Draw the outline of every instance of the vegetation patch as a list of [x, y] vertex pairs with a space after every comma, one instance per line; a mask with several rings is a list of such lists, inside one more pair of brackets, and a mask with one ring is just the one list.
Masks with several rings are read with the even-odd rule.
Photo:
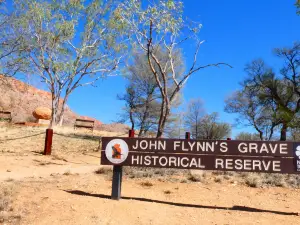
[[5, 223], [17, 224], [20, 222], [21, 216], [17, 213], [16, 213], [14, 208], [13, 205], [16, 193], [16, 187], [12, 184], [6, 185], [8, 184], [0, 184], [0, 223], [7, 224]]
[[149, 181], [143, 181], [145, 182], [141, 182], [140, 185], [144, 187], [152, 187], [153, 185], [154, 184]]
[[93, 172], [96, 174], [100, 174], [111, 175], [112, 173], [112, 169], [109, 167], [101, 167]]

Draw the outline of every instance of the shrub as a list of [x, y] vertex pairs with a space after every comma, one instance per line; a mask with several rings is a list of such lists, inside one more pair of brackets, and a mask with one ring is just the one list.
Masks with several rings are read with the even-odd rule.
[[165, 189], [164, 194], [170, 194], [173, 193], [169, 190], [166, 190]]
[[203, 179], [202, 175], [198, 174], [195, 174], [191, 172], [189, 172], [187, 179], [192, 182], [200, 182], [203, 180], [202, 177]]
[[260, 187], [262, 186], [262, 182], [261, 177], [256, 174], [247, 174], [249, 175], [245, 177], [245, 181], [246, 185], [248, 185], [250, 187]]
[[95, 171], [93, 172], [96, 174], [101, 174], [110, 175], [112, 173], [112, 169], [109, 167], [101, 167]]
[[149, 181], [143, 181], [145, 182], [141, 182], [140, 185], [146, 187], [151, 187], [154, 185]]
[[21, 217], [21, 216], [15, 213], [14, 214], [13, 201], [16, 193], [15, 186], [11, 184], [10, 185], [4, 184], [0, 184], [0, 223], [5, 223], [6, 221], [13, 222], [13, 224], [17, 224], [20, 221]]

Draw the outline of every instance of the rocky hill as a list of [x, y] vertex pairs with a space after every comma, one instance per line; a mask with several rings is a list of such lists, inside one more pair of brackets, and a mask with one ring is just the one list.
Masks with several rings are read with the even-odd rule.
[[[0, 110], [11, 111], [13, 120], [12, 122], [16, 123], [23, 122], [35, 122], [35, 118], [33, 117], [32, 112], [38, 107], [46, 107], [51, 108], [51, 93], [34, 87], [14, 78], [6, 78], [0, 77]], [[71, 126], [74, 124], [76, 118], [91, 119], [95, 120], [95, 125], [97, 129], [118, 132], [122, 132], [128, 130], [128, 126], [121, 124], [104, 124], [97, 120], [86, 115], [79, 115], [74, 112], [67, 106], [65, 112], [64, 121], [64, 125]]]

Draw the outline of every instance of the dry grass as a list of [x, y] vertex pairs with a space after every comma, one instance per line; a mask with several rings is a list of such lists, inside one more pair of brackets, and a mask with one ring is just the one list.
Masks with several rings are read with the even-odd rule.
[[[123, 133], [119, 133], [102, 131], [95, 130], [93, 133], [90, 131], [82, 130], [78, 130], [74, 131], [74, 129], [70, 127], [55, 127], [54, 130], [52, 153], [58, 155], [61, 153], [65, 153], [69, 154], [81, 152], [91, 152], [98, 151], [101, 147], [101, 137], [106, 136], [127, 136]], [[16, 126], [12, 126], [0, 125], [0, 152], [13, 154], [24, 155], [34, 152], [37, 153], [42, 153], [44, 148], [45, 137], [45, 133], [46, 127], [36, 127]]]
[[173, 192], [169, 190], [165, 190], [164, 193], [164, 194], [168, 195], [172, 193]]
[[[166, 181], [176, 183], [182, 183], [199, 182], [207, 184], [211, 182], [221, 183], [238, 184], [243, 184], [247, 186], [254, 187], [270, 187], [272, 186], [283, 187], [300, 188], [300, 177], [296, 175], [280, 174], [259, 173], [233, 172], [214, 171], [186, 170], [175, 169], [155, 168], [131, 167], [123, 167], [123, 174], [131, 179], [154, 179], [162, 182]], [[96, 174], [102, 174], [106, 175], [111, 178], [112, 176], [112, 167], [102, 167], [95, 171]]]
[[21, 216], [14, 210], [13, 205], [16, 193], [16, 188], [14, 184], [0, 184], [0, 223], [2, 223], [7, 224], [5, 223], [17, 224], [20, 222]]
[[71, 171], [69, 170], [68, 170], [64, 172], [63, 175], [68, 176], [72, 175]]
[[140, 183], [141, 186], [146, 187], [152, 187], [153, 185], [154, 184], [149, 181], [144, 181]]
[[247, 186], [256, 188], [263, 187], [281, 187], [300, 188], [300, 179], [299, 175], [287, 174], [258, 173], [240, 172], [227, 172], [215, 171], [211, 173], [214, 178], [215, 176], [214, 181], [217, 182], [224, 182], [225, 180], [230, 182], [231, 183], [237, 183], [244, 184]]
[[192, 171], [189, 171], [188, 175], [187, 180], [193, 182], [203, 182], [205, 179], [205, 172], [201, 171], [197, 171], [196, 173]]
[[186, 170], [171, 169], [163, 168], [152, 168], [134, 167], [124, 167], [123, 170], [125, 175], [129, 177], [130, 178], [138, 178], [136, 179], [143, 178], [162, 178], [169, 179], [173, 177], [179, 176], [183, 176], [183, 175], [188, 173], [188, 171]]
[[96, 174], [113, 175], [112, 174], [112, 168], [110, 167], [101, 167], [94, 172]]
[[[211, 171], [192, 173], [187, 170], [156, 168], [128, 167], [123, 167], [124, 176], [134, 179], [152, 178], [161, 181], [188, 183], [189, 182], [216, 182], [223, 183], [225, 182], [242, 184], [253, 187], [263, 187], [274, 186], [285, 187], [300, 188], [300, 177], [296, 175], [269, 174], [259, 173], [226, 172], [218, 171]], [[65, 157], [71, 154], [99, 151], [101, 148], [101, 136], [127, 136], [127, 134], [101, 131], [97, 130], [93, 132], [84, 130], [75, 130], [71, 127], [55, 127], [54, 132], [52, 154], [52, 159], [57, 160], [67, 161]], [[26, 156], [35, 153], [41, 154], [44, 148], [45, 134], [45, 127], [3, 126], [3, 123], [0, 127], [0, 152], [9, 154]], [[101, 174], [105, 174], [111, 177], [112, 173], [111, 168], [101, 168], [94, 173]], [[40, 162], [41, 167], [49, 164], [49, 162]]]

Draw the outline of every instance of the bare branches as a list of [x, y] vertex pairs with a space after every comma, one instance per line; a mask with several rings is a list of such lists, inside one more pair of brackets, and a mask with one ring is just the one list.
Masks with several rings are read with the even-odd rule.
[[[198, 40], [197, 34], [201, 25], [197, 23], [193, 23], [189, 25], [182, 15], [183, 5], [181, 1], [167, 1], [152, 2], [144, 9], [140, 6], [136, 0], [125, 0], [120, 6], [118, 12], [118, 17], [122, 23], [124, 23], [132, 34], [132, 39], [143, 52], [147, 55], [149, 66], [156, 81], [162, 96], [161, 109], [161, 116], [159, 122], [157, 137], [161, 137], [167, 119], [171, 110], [171, 106], [187, 80], [194, 73], [202, 69], [213, 66], [217, 67], [223, 65], [230, 66], [225, 63], [220, 63], [210, 64], [203, 66], [197, 66], [197, 57], [201, 43], [202, 45], [203, 41], [197, 41], [197, 46], [194, 55], [194, 59], [191, 67], [185, 74], [183, 62], [176, 60], [178, 52], [181, 58], [179, 46], [187, 41]], [[160, 59], [156, 53], [160, 51], [167, 52], [168, 58]]]

